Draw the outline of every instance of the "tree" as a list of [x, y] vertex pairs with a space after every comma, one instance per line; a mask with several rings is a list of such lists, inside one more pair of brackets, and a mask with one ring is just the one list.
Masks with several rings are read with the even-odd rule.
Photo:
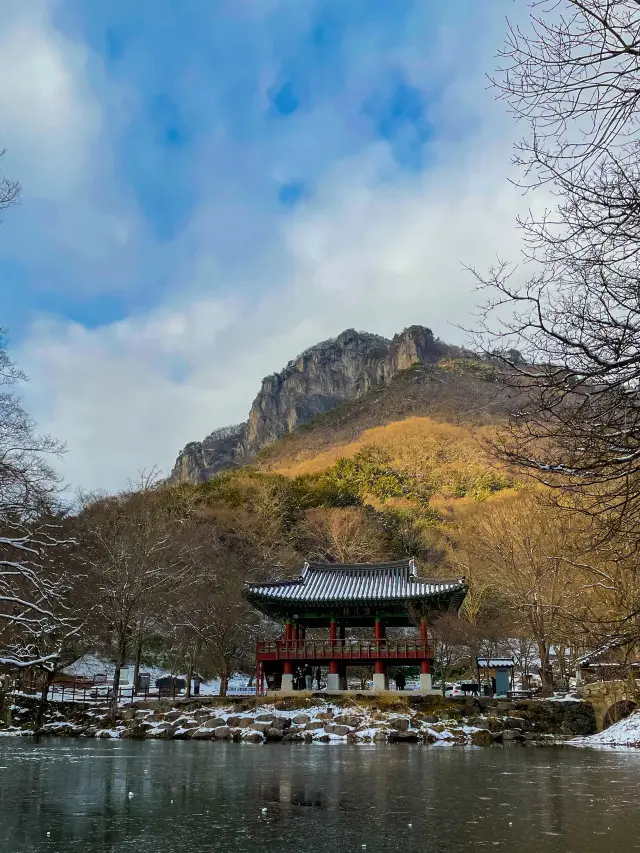
[[[600, 528], [614, 535], [621, 527], [640, 535], [640, 301], [638, 297], [640, 234], [640, 141], [638, 127], [640, 96], [640, 4], [634, 0], [534, 0], [528, 26], [511, 27], [494, 85], [526, 132], [515, 153], [522, 172], [522, 185], [532, 189], [547, 186], [557, 200], [555, 208], [538, 216], [531, 212], [518, 222], [524, 237], [528, 276], [523, 280], [505, 260], [478, 279], [488, 292], [479, 331], [480, 345], [489, 353], [497, 350], [506, 368], [503, 379], [517, 390], [516, 412], [496, 451], [551, 486], [573, 494], [580, 509], [607, 522]], [[525, 363], [508, 355], [511, 346], [523, 352]]]
[[473, 508], [460, 526], [458, 559], [460, 565], [465, 565], [470, 578], [482, 578], [489, 582], [511, 617], [513, 634], [533, 637], [537, 645], [543, 689], [552, 689], [554, 680], [551, 663], [551, 651], [554, 644], [561, 644], [580, 621], [584, 580], [577, 566], [581, 553], [579, 543], [582, 531], [575, 516], [554, 513], [533, 493], [526, 492], [508, 500], [503, 498]]
[[[58, 506], [59, 480], [49, 463], [49, 458], [63, 453], [64, 447], [50, 436], [37, 436], [34, 423], [24, 409], [13, 387], [24, 378], [7, 355], [5, 335], [0, 331], [0, 665], [21, 670], [55, 660], [66, 635], [76, 628], [66, 602], [70, 580], [63, 560], [57, 558], [74, 543], [62, 531]], [[2, 182], [0, 182], [0, 207], [2, 203]], [[7, 188], [5, 198], [12, 198]]]
[[88, 581], [96, 597], [96, 611], [104, 627], [106, 647], [115, 661], [115, 670], [112, 688], [111, 714], [114, 719], [117, 712], [121, 672], [133, 647], [149, 624], [163, 620], [169, 607], [195, 580], [193, 544], [186, 521], [175, 514], [165, 491], [156, 487], [154, 472], [142, 476], [139, 487], [112, 497], [90, 501], [82, 511], [80, 520]]
[[[20, 183], [3, 175], [0, 178], [0, 211], [4, 210], [19, 204], [22, 189]], [[6, 148], [0, 151], [0, 161], [5, 157]]]
[[320, 561], [348, 563], [367, 562], [385, 558], [387, 548], [378, 528], [371, 520], [365, 509], [355, 508], [315, 509], [308, 509], [300, 526], [305, 551]]

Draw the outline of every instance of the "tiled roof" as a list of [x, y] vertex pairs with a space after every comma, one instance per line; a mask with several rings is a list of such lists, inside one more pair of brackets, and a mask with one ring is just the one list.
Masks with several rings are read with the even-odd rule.
[[306, 563], [299, 579], [262, 584], [248, 584], [246, 592], [248, 599], [259, 600], [301, 602], [335, 602], [386, 601], [429, 598], [458, 593], [463, 597], [468, 588], [464, 579], [444, 580], [416, 577], [413, 559], [394, 562], [374, 564], [332, 564]]

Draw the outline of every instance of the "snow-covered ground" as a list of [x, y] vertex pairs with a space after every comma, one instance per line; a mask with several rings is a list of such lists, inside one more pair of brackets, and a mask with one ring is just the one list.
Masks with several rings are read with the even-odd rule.
[[619, 746], [640, 748], [640, 711], [636, 711], [628, 717], [619, 721], [603, 731], [597, 734], [586, 737], [577, 738], [569, 742], [571, 746], [590, 747], [612, 747]]

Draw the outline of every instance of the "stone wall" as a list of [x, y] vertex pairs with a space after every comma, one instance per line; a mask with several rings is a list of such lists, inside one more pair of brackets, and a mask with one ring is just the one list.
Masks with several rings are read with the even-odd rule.
[[[482, 746], [494, 744], [529, 744], [542, 743], [595, 732], [595, 715], [592, 705], [578, 701], [529, 700], [510, 703], [494, 700], [444, 700], [436, 696], [380, 700], [364, 696], [346, 700], [292, 697], [272, 704], [252, 699], [195, 699], [173, 702], [169, 700], [140, 703], [122, 709], [114, 725], [109, 720], [106, 707], [84, 708], [59, 703], [52, 704], [39, 735], [126, 738], [232, 740], [258, 743], [283, 742], [390, 742], [429, 743], [444, 741]], [[21, 697], [13, 706], [12, 731], [34, 735], [35, 701]]]

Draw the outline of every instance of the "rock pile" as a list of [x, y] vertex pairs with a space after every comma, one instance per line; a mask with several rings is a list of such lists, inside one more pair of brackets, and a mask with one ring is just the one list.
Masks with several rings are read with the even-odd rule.
[[[180, 706], [164, 708], [136, 705], [122, 711], [116, 725], [110, 725], [104, 709], [88, 709], [81, 715], [75, 712], [72, 719], [65, 718], [64, 709], [54, 712], [37, 734], [75, 737], [206, 740], [258, 743], [417, 743], [464, 744], [486, 746], [496, 743], [506, 745], [548, 741], [559, 735], [588, 734], [593, 731], [593, 710], [583, 702], [548, 702], [484, 705], [456, 705], [449, 703], [427, 710], [419, 704], [400, 703], [392, 710], [385, 710], [369, 700], [360, 704], [354, 702], [347, 708], [340, 708], [327, 702], [317, 703], [303, 709], [291, 707], [285, 702], [272, 705], [260, 704], [250, 709], [250, 702], [242, 707]], [[35, 733], [24, 726], [13, 729], [17, 733]]]

